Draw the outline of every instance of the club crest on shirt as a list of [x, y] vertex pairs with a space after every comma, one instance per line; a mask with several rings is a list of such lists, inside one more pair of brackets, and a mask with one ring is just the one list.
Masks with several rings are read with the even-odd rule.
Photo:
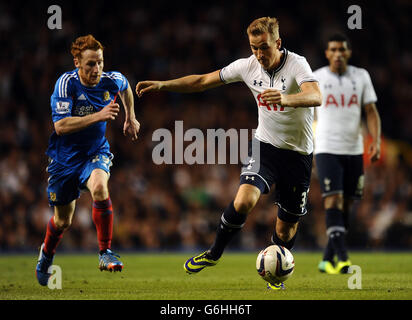
[[52, 192], [51, 191], [49, 195], [50, 197], [51, 202], [52, 201], [56, 201], [57, 199], [56, 193]]
[[282, 91], [285, 91], [286, 90], [286, 86], [285, 81], [286, 83], [286, 79], [282, 74], [281, 78], [282, 86]]
[[103, 97], [104, 101], [110, 100], [110, 95], [109, 91], [105, 91], [103, 94]]

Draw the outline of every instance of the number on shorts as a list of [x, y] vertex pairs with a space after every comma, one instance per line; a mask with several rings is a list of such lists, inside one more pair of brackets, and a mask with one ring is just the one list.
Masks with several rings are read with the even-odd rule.
[[302, 192], [302, 195], [301, 193], [302, 198], [301, 198], [302, 200], [300, 206], [300, 207], [302, 210], [303, 211], [306, 205], [307, 201], [307, 197], [309, 190], [309, 189], [306, 191]]

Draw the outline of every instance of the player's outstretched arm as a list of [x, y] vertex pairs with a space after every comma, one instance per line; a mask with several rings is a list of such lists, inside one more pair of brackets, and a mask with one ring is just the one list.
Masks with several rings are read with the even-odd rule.
[[285, 107], [313, 107], [320, 106], [322, 102], [322, 95], [317, 82], [305, 82], [300, 85], [301, 92], [294, 94], [286, 95], [288, 94], [282, 94], [279, 90], [273, 89], [268, 89], [262, 93], [261, 97], [266, 103], [271, 104], [278, 104]]
[[182, 93], [187, 93], [204, 91], [224, 84], [220, 78], [219, 74], [220, 70], [218, 70], [207, 74], [197, 75], [191, 75], [171, 80], [163, 81], [151, 81], [153, 80], [143, 81], [139, 82], [136, 86], [136, 92], [139, 97], [142, 97], [143, 94], [154, 91], [166, 91]]
[[122, 101], [125, 111], [125, 119], [123, 129], [123, 135], [132, 137], [132, 141], [137, 140], [140, 127], [140, 123], [136, 119], [134, 109], [134, 100], [133, 93], [129, 84], [127, 89], [118, 93]]
[[57, 135], [64, 135], [73, 133], [79, 131], [88, 127], [98, 122], [112, 120], [116, 118], [119, 112], [120, 108], [118, 104], [111, 101], [108, 105], [98, 112], [86, 116], [80, 117], [76, 116], [72, 117], [67, 117], [57, 121], [53, 124]]

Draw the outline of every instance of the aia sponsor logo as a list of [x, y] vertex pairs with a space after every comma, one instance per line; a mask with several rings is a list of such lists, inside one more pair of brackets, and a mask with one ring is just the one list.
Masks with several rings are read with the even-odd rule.
[[337, 107], [351, 107], [352, 105], [357, 106], [359, 106], [359, 103], [357, 94], [353, 94], [347, 99], [344, 94], [336, 95], [336, 96], [332, 94], [328, 94], [327, 99], [326, 97], [325, 107], [327, 107], [333, 105]]

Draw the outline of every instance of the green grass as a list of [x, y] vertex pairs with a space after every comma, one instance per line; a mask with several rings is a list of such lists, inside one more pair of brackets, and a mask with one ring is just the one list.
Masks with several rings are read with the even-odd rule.
[[312, 299], [367, 300], [385, 299], [412, 300], [412, 253], [351, 253], [351, 261], [362, 268], [362, 289], [352, 290], [348, 288], [348, 278], [352, 275], [326, 275], [318, 272], [317, 267], [321, 253], [294, 252], [296, 267], [293, 276], [285, 282], [286, 290], [280, 291], [272, 291], [266, 290], [264, 281], [258, 276], [255, 267], [256, 254], [226, 253], [217, 266], [203, 270], [199, 275], [187, 275], [183, 269], [183, 263], [191, 254], [123, 254], [121, 258], [125, 265], [123, 272], [119, 273], [100, 272], [97, 267], [97, 255], [83, 255], [57, 254], [53, 263], [62, 268], [62, 289], [51, 290], [47, 287], [38, 286], [34, 271], [37, 255], [0, 255], [0, 300], [52, 299], [57, 300], [89, 299], [154, 300], [263, 300], [294, 299], [305, 300]]

